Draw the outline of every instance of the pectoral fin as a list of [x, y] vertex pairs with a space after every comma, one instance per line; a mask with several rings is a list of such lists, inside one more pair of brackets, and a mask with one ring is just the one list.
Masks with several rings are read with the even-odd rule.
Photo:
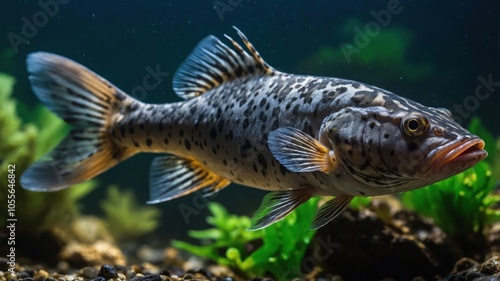
[[283, 127], [275, 130], [270, 133], [268, 139], [269, 148], [276, 160], [289, 170], [293, 172], [307, 172], [322, 171], [327, 173], [335, 169], [335, 159], [333, 151], [328, 148], [312, 137], [298, 129], [291, 127]]
[[251, 227], [247, 230], [256, 230], [264, 228], [282, 219], [300, 205], [308, 200], [312, 195], [304, 189], [295, 190], [274, 192], [269, 193], [265, 196], [260, 206], [254, 215], [251, 222]]
[[348, 206], [350, 202], [353, 198], [352, 196], [338, 196], [335, 198], [330, 200], [321, 206], [318, 211], [311, 225], [311, 229], [317, 229], [323, 226], [335, 218], [343, 212]]

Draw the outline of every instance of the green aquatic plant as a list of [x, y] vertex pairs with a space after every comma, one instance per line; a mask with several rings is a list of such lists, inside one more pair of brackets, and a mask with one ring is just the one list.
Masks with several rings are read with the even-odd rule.
[[160, 210], [158, 208], [149, 206], [148, 207], [142, 206], [138, 203], [133, 192], [129, 190], [124, 191], [120, 191], [116, 185], [110, 185], [107, 190], [108, 195], [106, 199], [101, 202], [101, 207], [105, 214], [105, 221], [112, 236], [118, 241], [126, 241], [131, 240], [156, 229], [159, 225], [159, 218], [161, 214]]
[[484, 140], [485, 144], [484, 148], [488, 153], [488, 157], [484, 160], [489, 163], [491, 168], [492, 176], [495, 180], [500, 181], [500, 136], [496, 139], [487, 129], [482, 123], [478, 117], [473, 117], [469, 123], [468, 130], [472, 133], [479, 136]]
[[[37, 129], [32, 124], [23, 125], [21, 120], [17, 114], [16, 107], [16, 102], [11, 96], [15, 82], [15, 77], [0, 73], [0, 156], [1, 164], [0, 176], [3, 180], [7, 178], [7, 165], [16, 165], [16, 175], [27, 167], [33, 160], [36, 143]], [[1, 192], [7, 189], [6, 181], [0, 181]]]
[[438, 226], [451, 236], [458, 237], [469, 237], [476, 234], [481, 234], [485, 227], [493, 222], [500, 221], [500, 212], [495, 205], [500, 202], [500, 197], [496, 195], [492, 194], [495, 184], [491, 177], [491, 171], [487, 162], [480, 162], [473, 168], [445, 180], [438, 182], [426, 187], [402, 194], [402, 204], [424, 216], [432, 218], [437, 226]]
[[488, 161], [482, 161], [472, 168], [462, 173], [420, 189], [401, 194], [402, 204], [411, 209], [424, 216], [432, 218], [437, 225], [450, 235], [456, 237], [470, 237], [473, 235], [482, 235], [485, 227], [495, 222], [500, 221], [500, 211], [497, 206], [500, 202], [500, 196], [494, 194], [496, 179], [492, 175], [492, 164], [497, 165], [495, 153], [496, 145], [494, 138], [485, 128], [481, 123], [479, 119], [473, 118], [468, 128], [471, 132], [478, 135], [484, 140], [486, 144], [485, 149], [489, 152]]
[[210, 259], [222, 265], [228, 266], [248, 278], [268, 274], [273, 275], [276, 279], [281, 280], [295, 276], [300, 272], [302, 260], [315, 232], [309, 229], [311, 223], [317, 210], [318, 198], [312, 198], [282, 220], [261, 230], [253, 231], [247, 231], [251, 223], [250, 217], [230, 215], [223, 206], [217, 203], [210, 203], [208, 207], [212, 215], [207, 218], [207, 222], [214, 227], [200, 231], [191, 230], [187, 235], [205, 242], [202, 246], [195, 245], [181, 241], [173, 240], [172, 245], [177, 248], [186, 250], [196, 255]]
[[313, 73], [317, 73], [323, 75], [328, 75], [338, 73], [338, 69], [342, 67], [342, 74], [351, 77], [356, 77], [364, 74], [360, 73], [360, 69], [370, 69], [370, 75], [367, 82], [372, 81], [380, 82], [387, 78], [387, 71], [390, 70], [400, 75], [403, 79], [415, 82], [421, 81], [432, 75], [434, 69], [432, 63], [415, 63], [408, 60], [408, 55], [412, 40], [412, 34], [411, 30], [398, 27], [387, 27], [382, 29], [375, 35], [370, 35], [363, 30], [366, 24], [362, 21], [358, 19], [351, 19], [344, 22], [336, 31], [335, 37], [345, 38], [336, 46], [322, 46], [309, 55], [298, 63], [296, 70], [300, 72]]
[[[79, 214], [77, 202], [96, 187], [96, 181], [90, 181], [71, 188], [55, 192], [47, 193], [32, 192], [21, 188], [19, 184], [19, 178], [27, 167], [59, 142], [64, 136], [69, 127], [43, 107], [39, 107], [31, 111], [28, 119], [37, 120], [39, 123], [23, 123], [17, 112], [17, 101], [11, 97], [15, 81], [13, 77], [0, 73], [0, 178], [7, 179], [8, 165], [15, 165], [15, 210], [13, 214], [20, 223], [15, 227], [19, 234], [35, 234], [52, 228], [57, 224], [65, 224]], [[0, 181], [0, 202], [7, 202], [7, 181]], [[6, 223], [6, 219], [0, 219], [0, 227]]]
[[371, 197], [356, 196], [358, 197], [354, 197], [349, 204], [350, 207], [358, 211], [369, 207], [371, 203]]

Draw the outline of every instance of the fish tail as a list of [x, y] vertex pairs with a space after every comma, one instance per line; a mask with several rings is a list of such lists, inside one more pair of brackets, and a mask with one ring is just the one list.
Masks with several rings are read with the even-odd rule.
[[117, 145], [113, 140], [110, 133], [110, 128], [116, 119], [120, 117], [120, 110], [139, 102], [128, 96], [112, 84], [83, 66], [69, 59], [49, 53], [37, 52], [29, 55], [27, 59], [27, 66], [33, 91], [42, 102], [53, 112], [72, 126], [72, 130], [60, 144], [50, 152], [28, 168], [21, 177], [20, 182], [25, 189], [36, 191], [53, 191], [63, 189], [71, 185], [93, 178], [125, 159], [136, 153], [130, 148]]

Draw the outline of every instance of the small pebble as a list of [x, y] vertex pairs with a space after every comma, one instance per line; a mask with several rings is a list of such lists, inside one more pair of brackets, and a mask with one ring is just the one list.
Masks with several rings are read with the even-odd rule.
[[[23, 272], [18, 272], [17, 275], [17, 279], [25, 279], [29, 277], [31, 277], [27, 272], [21, 271]], [[27, 280], [25, 281], [29, 281], [31, 280]]]
[[162, 281], [161, 276], [158, 274], [154, 274], [152, 275], [147, 275], [143, 277], [136, 277], [130, 281], [134, 280], [137, 281]]
[[126, 279], [129, 280], [135, 277], [136, 276], [136, 272], [133, 270], [127, 270], [126, 275]]
[[98, 273], [98, 276], [103, 277], [106, 279], [118, 278], [118, 274], [114, 267], [113, 267], [109, 265], [103, 265]]
[[90, 267], [86, 267], [82, 269], [81, 270], [79, 275], [84, 278], [89, 279], [93, 279], [97, 277], [98, 275], [98, 271], [94, 268]]
[[225, 277], [220, 281], [234, 281], [234, 279], [230, 277]]
[[37, 279], [44, 280], [49, 277], [49, 276], [48, 272], [42, 269], [37, 272], [36, 271], [35, 277], [37, 277]]
[[60, 263], [59, 261], [56, 267], [57, 272], [62, 274], [68, 272], [70, 268], [70, 266], [68, 262], [64, 261], [60, 261]]
[[171, 278], [169, 276], [163, 275], [160, 274], [160, 276], [162, 280], [163, 281], [171, 281]]
[[468, 281], [472, 281], [476, 279], [476, 278], [483, 277], [484, 275], [476, 271], [471, 271], [466, 274], [466, 280]]
[[170, 270], [166, 269], [164, 269], [158, 274], [170, 277], [171, 275], [171, 274]]
[[204, 268], [200, 268], [202, 269], [199, 269], [197, 273], [202, 275], [206, 277], [207, 279], [212, 280], [213, 276], [212, 272], [209, 270]]
[[464, 276], [456, 274], [452, 275], [450, 275], [445, 278], [444, 281], [467, 281]]
[[184, 274], [183, 280], [193, 280], [194, 278], [195, 277], [191, 274], [186, 274], [185, 276]]
[[480, 272], [486, 275], [492, 275], [500, 271], [499, 268], [499, 263], [497, 258], [493, 258], [483, 263], [483, 265], [481, 267]]
[[47, 281], [56, 281], [56, 279], [54, 277], [50, 276], [44, 280]]

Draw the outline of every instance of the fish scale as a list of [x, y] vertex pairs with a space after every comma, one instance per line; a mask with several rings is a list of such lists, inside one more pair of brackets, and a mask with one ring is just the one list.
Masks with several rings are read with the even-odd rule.
[[30, 190], [53, 191], [90, 179], [135, 154], [145, 152], [167, 154], [152, 161], [150, 176], [150, 203], [168, 201], [202, 189], [211, 194], [224, 188], [232, 182], [270, 191], [253, 217], [251, 229], [260, 229], [281, 219], [313, 196], [336, 196], [320, 207], [311, 227], [316, 228], [323, 226], [341, 213], [355, 196], [372, 196], [396, 193], [422, 187], [463, 171], [486, 157], [483, 141], [457, 124], [447, 109], [427, 107], [377, 87], [354, 81], [334, 78], [287, 74], [276, 70], [267, 64], [243, 34], [236, 30], [248, 51], [228, 36], [232, 49], [211, 35], [202, 40], [174, 75], [173, 89], [184, 101], [166, 104], [147, 104], [136, 100], [93, 72], [71, 60], [49, 53], [33, 53], [28, 58], [28, 69], [34, 92], [49, 108], [74, 127], [69, 136], [53, 151], [30, 167], [21, 178], [22, 187]]

